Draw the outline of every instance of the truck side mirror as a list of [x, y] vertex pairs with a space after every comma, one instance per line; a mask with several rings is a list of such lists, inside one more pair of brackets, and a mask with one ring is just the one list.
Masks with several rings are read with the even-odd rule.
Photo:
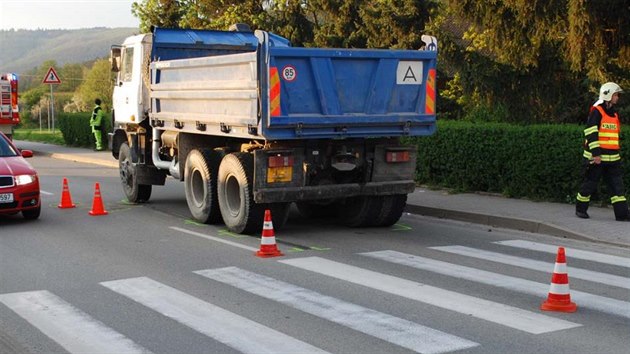
[[110, 59], [109, 59], [111, 67], [111, 71], [114, 72], [119, 72], [120, 68], [121, 51], [121, 47], [115, 47], [113, 46], [110, 51]]

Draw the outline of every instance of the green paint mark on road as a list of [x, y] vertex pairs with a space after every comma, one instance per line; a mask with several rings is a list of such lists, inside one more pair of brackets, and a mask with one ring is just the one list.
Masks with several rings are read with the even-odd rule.
[[400, 224], [396, 224], [392, 226], [392, 231], [408, 231], [413, 229], [411, 227], [406, 225]]
[[190, 225], [201, 226], [205, 226], [205, 224], [201, 223], [198, 222], [191, 219], [187, 219], [183, 222], [185, 222], [185, 224]]
[[302, 252], [306, 250], [303, 249], [298, 247], [294, 247], [290, 249], [286, 252]]
[[242, 235], [234, 233], [233, 233], [226, 229], [222, 229], [218, 231], [218, 232], [220, 236], [226, 236], [234, 238], [239, 238], [250, 237], [246, 235]]
[[323, 248], [315, 246], [312, 246], [308, 247], [312, 250], [321, 251], [326, 251], [332, 249], [330, 248]]

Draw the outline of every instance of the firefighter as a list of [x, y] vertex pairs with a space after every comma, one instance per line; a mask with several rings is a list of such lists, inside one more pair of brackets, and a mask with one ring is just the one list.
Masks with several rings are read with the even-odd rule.
[[103, 151], [102, 138], [102, 124], [104, 124], [103, 116], [104, 116], [103, 110], [100, 106], [101, 100], [97, 98], [95, 101], [95, 107], [92, 114], [90, 121], [90, 125], [95, 138], [96, 146], [96, 151]]
[[614, 106], [618, 101], [622, 89], [615, 83], [609, 82], [600, 86], [599, 99], [595, 104], [588, 117], [587, 127], [584, 131], [585, 137], [584, 154], [586, 169], [582, 185], [577, 196], [576, 215], [581, 218], [589, 218], [587, 211], [592, 193], [596, 190], [601, 176], [603, 176], [608, 185], [611, 195], [611, 201], [617, 221], [630, 221], [630, 214], [624, 191], [623, 180], [623, 173], [620, 152], [619, 138], [620, 132], [620, 121]]

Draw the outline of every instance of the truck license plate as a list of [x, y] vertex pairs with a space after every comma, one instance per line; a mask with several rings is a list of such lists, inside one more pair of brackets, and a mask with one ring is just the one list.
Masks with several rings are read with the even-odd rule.
[[13, 194], [11, 193], [0, 193], [0, 203], [12, 203], [14, 200]]

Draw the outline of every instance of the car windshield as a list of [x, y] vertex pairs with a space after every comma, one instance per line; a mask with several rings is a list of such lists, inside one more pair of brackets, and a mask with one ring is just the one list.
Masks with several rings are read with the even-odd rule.
[[15, 148], [12, 147], [3, 135], [0, 135], [0, 157], [8, 157], [17, 156], [19, 155]]

